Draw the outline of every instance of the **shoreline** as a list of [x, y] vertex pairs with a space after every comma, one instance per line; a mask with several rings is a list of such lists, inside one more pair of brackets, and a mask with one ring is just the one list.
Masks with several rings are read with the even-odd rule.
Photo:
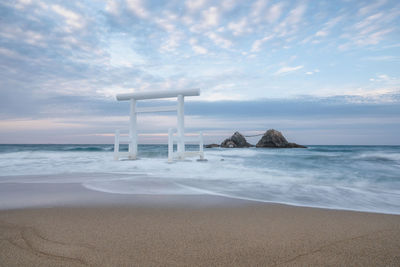
[[[35, 183], [35, 176], [20, 177], [20, 183], [6, 181], [0, 184], [0, 266], [129, 266], [133, 265], [146, 266], [172, 265], [177, 266], [289, 266], [297, 265], [308, 266], [330, 265], [335, 266], [400, 266], [400, 215], [296, 206], [276, 203], [270, 203], [206, 194], [151, 194], [145, 195], [106, 193], [87, 188], [78, 182], [74, 182], [73, 178], [108, 178], [95, 173], [80, 176], [75, 173], [68, 177], [42, 176], [43, 180], [51, 178], [53, 183]], [[138, 180], [137, 186], [154, 190], [177, 190], [173, 185], [146, 177]], [[65, 178], [69, 179], [67, 184], [63, 182]]]
[[[393, 212], [349, 209], [345, 208], [304, 205], [294, 203], [269, 201], [245, 197], [232, 196], [224, 194], [217, 194], [203, 190], [192, 189], [194, 193], [172, 193], [168, 194], [158, 193], [146, 193], [144, 194], [112, 192], [99, 190], [86, 186], [79, 181], [59, 182], [40, 182], [30, 181], [29, 179], [39, 177], [47, 177], [51, 178], [60, 177], [79, 177], [87, 175], [89, 177], [108, 177], [109, 173], [72, 173], [70, 174], [24, 175], [8, 176], [4, 176], [6, 181], [0, 182], [0, 211], [4, 210], [23, 209], [28, 208], [65, 207], [102, 205], [113, 204], [134, 204], [138, 201], [141, 205], [156, 203], [151, 199], [157, 199], [165, 197], [173, 199], [175, 195], [177, 200], [182, 197], [196, 197], [204, 199], [220, 199], [217, 201], [208, 201], [213, 204], [217, 204], [235, 202], [245, 202], [256, 203], [271, 205], [280, 205], [293, 207], [319, 209], [326, 210], [350, 212], [356, 212], [389, 215], [400, 215]], [[177, 189], [168, 182], [162, 182], [144, 177], [147, 181], [136, 184], [140, 187], [158, 187], [159, 190]], [[189, 204], [193, 204], [191, 200], [189, 203], [179, 200], [174, 202], [174, 205]], [[27, 181], [12, 182], [15, 177], [28, 179]], [[116, 174], [112, 173], [113, 177], [125, 177], [127, 174]], [[185, 188], [191, 188], [186, 185]]]

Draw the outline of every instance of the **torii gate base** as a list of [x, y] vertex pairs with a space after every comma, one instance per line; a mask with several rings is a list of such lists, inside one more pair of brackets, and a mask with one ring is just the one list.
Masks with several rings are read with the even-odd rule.
[[[185, 137], [184, 128], [184, 96], [196, 96], [200, 95], [200, 89], [189, 89], [191, 90], [163, 91], [156, 91], [145, 93], [118, 94], [116, 97], [118, 101], [123, 101], [128, 100], [131, 102], [130, 109], [130, 118], [129, 137], [124, 137], [120, 136], [120, 131], [116, 130], [115, 134], [114, 155], [114, 159], [117, 160], [122, 156], [126, 156], [130, 159], [137, 159], [138, 146], [137, 141], [137, 113], [154, 112], [164, 112], [177, 111], [177, 129], [170, 128], [168, 132], [168, 162], [173, 162], [174, 159], [184, 160], [187, 156], [199, 156], [200, 160], [204, 160], [203, 141], [203, 136], [201, 132], [196, 138]], [[163, 98], [171, 98], [173, 97], [177, 97], [177, 105], [175, 106], [154, 107], [146, 108], [136, 108], [136, 100], [156, 99]], [[185, 151], [185, 142], [192, 142], [194, 141], [199, 143], [199, 151]], [[129, 146], [128, 152], [119, 152], [119, 148], [120, 142], [128, 142]], [[173, 151], [174, 142], [177, 142], [177, 152]], [[177, 134], [175, 137], [175, 131]]]

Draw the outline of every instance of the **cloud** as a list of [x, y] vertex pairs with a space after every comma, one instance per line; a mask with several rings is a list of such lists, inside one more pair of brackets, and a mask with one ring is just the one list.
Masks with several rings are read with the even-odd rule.
[[147, 9], [146, 9], [142, 0], [126, 0], [126, 4], [129, 10], [139, 18], [144, 19], [148, 18], [150, 14], [149, 13]]
[[192, 48], [195, 53], [199, 54], [203, 54], [203, 55], [208, 53], [208, 50], [205, 48], [201, 46], [197, 45], [193, 45]]
[[386, 74], [380, 74], [375, 76], [377, 77], [376, 78], [371, 79], [376, 82], [393, 83], [396, 85], [399, 85], [400, 83], [400, 79], [397, 79]]
[[268, 2], [267, 0], [257, 0], [252, 4], [251, 17], [252, 18], [257, 22], [259, 22], [261, 19], [261, 14], [263, 14]]
[[156, 18], [154, 21], [157, 25], [166, 31], [170, 33], [174, 32], [176, 29], [175, 23], [176, 19], [176, 15], [169, 13], [167, 18]]
[[365, 15], [374, 11], [378, 8], [385, 4], [388, 1], [384, 0], [379, 0], [367, 5], [366, 5], [359, 9], [358, 14], [361, 15]]
[[16, 0], [15, 7], [15, 8], [19, 9], [23, 9], [30, 5], [31, 3], [32, 5], [32, 0], [18, 0], [17, 2]]
[[191, 13], [192, 12], [200, 9], [209, 1], [205, 0], [187, 0], [185, 3], [185, 5]]
[[303, 21], [303, 16], [307, 10], [307, 6], [304, 4], [299, 4], [299, 5], [293, 8], [288, 12], [287, 16], [282, 19], [279, 24], [275, 25], [273, 28], [273, 33], [277, 39], [278, 38], [288, 41], [286, 42], [296, 39], [296, 35], [304, 22]]
[[184, 16], [183, 20], [185, 24], [191, 25], [190, 26], [189, 30], [194, 33], [203, 33], [206, 31], [208, 31], [213, 28], [217, 28], [219, 26], [220, 20], [222, 15], [221, 10], [218, 6], [211, 6], [204, 9], [200, 10], [200, 17], [197, 17], [197, 14], [191, 14]]
[[232, 31], [233, 35], [237, 36], [252, 32], [252, 30], [248, 24], [247, 19], [245, 17], [236, 22], [233, 22], [229, 23], [227, 27]]
[[210, 39], [217, 45], [223, 48], [228, 49], [233, 45], [232, 41], [229, 40], [222, 37], [214, 32], [209, 32], [205, 35]]
[[321, 31], [316, 32], [315, 36], [318, 37], [324, 37], [328, 35], [328, 32], [323, 30], [319, 30]]
[[277, 76], [281, 75], [284, 75], [289, 73], [292, 72], [302, 69], [304, 66], [302, 65], [298, 65], [300, 66], [290, 67], [283, 67], [278, 70], [273, 74]]
[[324, 37], [326, 37], [332, 33], [330, 32], [334, 32], [336, 26], [347, 18], [348, 21], [349, 19], [343, 14], [341, 14], [334, 17], [323, 23], [322, 28], [319, 28], [314, 35], [311, 35], [304, 39], [301, 43], [304, 44], [310, 43], [317, 44], [323, 42], [320, 40]]
[[74, 30], [75, 29], [81, 29], [85, 27], [85, 22], [84, 18], [75, 12], [72, 11], [64, 7], [55, 4], [51, 6], [52, 10], [56, 13], [64, 18], [67, 24], [66, 31], [70, 32]]
[[221, 8], [225, 11], [229, 11], [233, 9], [238, 3], [238, 0], [223, 0], [221, 6]]
[[[341, 50], [347, 50], [356, 47], [376, 45], [385, 39], [385, 37], [391, 33], [396, 31], [396, 27], [392, 25], [400, 13], [398, 8], [393, 8], [385, 11], [377, 10], [377, 8], [385, 4], [387, 1], [379, 1], [374, 4], [369, 5], [364, 8], [368, 8], [360, 10], [364, 10], [359, 13], [360, 17], [356, 19], [359, 19], [351, 27], [347, 27], [346, 31], [340, 37], [347, 40], [347, 42], [337, 47]], [[370, 14], [373, 10], [374, 14]], [[362, 17], [367, 14], [369, 16]]]
[[360, 21], [354, 25], [355, 29], [361, 29], [365, 28], [370, 25], [374, 23], [377, 20], [381, 18], [382, 18], [383, 14], [382, 12], [379, 12], [372, 15], [371, 15], [364, 19]]
[[38, 46], [46, 46], [45, 40], [46, 40], [45, 36], [41, 33], [36, 31], [29, 30], [25, 30], [18, 26], [14, 27], [5, 26], [0, 29], [0, 34], [3, 38], [10, 39], [16, 41], [20, 40], [21, 41], [31, 45]]
[[384, 29], [379, 31], [378, 31], [371, 34], [367, 37], [363, 39], [363, 38], [358, 39], [356, 42], [357, 44], [364, 45], [377, 44], [384, 39], [384, 36], [392, 32], [395, 29]]
[[218, 9], [216, 6], [212, 6], [202, 12], [203, 18], [204, 20], [202, 24], [205, 27], [214, 27], [218, 26], [220, 17], [220, 14]]
[[14, 51], [7, 48], [0, 47], [0, 54], [1, 54], [7, 57], [15, 59], [23, 59], [23, 56]]
[[321, 71], [319, 69], [315, 69], [312, 71], [308, 71], [304, 74], [308, 75], [312, 75]]
[[117, 1], [115, 0], [107, 0], [107, 2], [105, 10], [110, 13], [114, 15], [117, 15], [119, 12], [119, 5]]
[[162, 44], [160, 48], [160, 51], [163, 52], [175, 52], [177, 48], [181, 45], [181, 41], [184, 39], [184, 35], [183, 33], [179, 31], [175, 31], [175, 32], [170, 33], [166, 39]]
[[268, 35], [261, 39], [257, 40], [254, 41], [251, 48], [251, 52], [257, 52], [261, 50], [261, 46], [266, 42], [273, 39], [274, 37], [274, 35]]
[[303, 18], [303, 16], [307, 8], [308, 7], [304, 4], [301, 4], [291, 10], [283, 23], [291, 26], [295, 25], [301, 22]]
[[203, 55], [208, 53], [208, 50], [205, 48], [199, 45], [198, 46], [198, 42], [195, 38], [191, 38], [189, 41], [190, 45], [192, 46], [192, 50], [197, 54], [201, 54]]
[[377, 61], [400, 61], [400, 57], [391, 55], [382, 55], [378, 56], [367, 56], [363, 58], [364, 60]]
[[266, 19], [269, 23], [273, 23], [277, 21], [278, 21], [281, 16], [283, 11], [284, 3], [279, 3], [272, 5], [268, 10], [266, 14]]

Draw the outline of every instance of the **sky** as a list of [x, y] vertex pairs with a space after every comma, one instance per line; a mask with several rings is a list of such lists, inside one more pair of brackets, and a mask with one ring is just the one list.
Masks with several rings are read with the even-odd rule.
[[[209, 0], [164, 1], [118, 0], [47, 1], [43, 0], [1, 0], [0, 5], [0, 143], [112, 143], [115, 129], [128, 129], [129, 103], [115, 101], [115, 93], [201, 88], [201, 96], [185, 98], [185, 124], [187, 133], [204, 131], [206, 143], [219, 143], [237, 131], [247, 135], [262, 133], [271, 128], [279, 130], [291, 141], [303, 144], [352, 145], [400, 145], [400, 2], [396, 0], [363, 1], [355, 0], [285, 0], [281, 1], [265, 0], [248, 1], [230, 0], [215, 1]], [[167, 128], [176, 126], [176, 117], [174, 113], [142, 114], [138, 117], [139, 139], [140, 143], [167, 143]], [[154, 106], [166, 101], [138, 102], [142, 106]], [[259, 138], [249, 138], [250, 143], [256, 143]]]

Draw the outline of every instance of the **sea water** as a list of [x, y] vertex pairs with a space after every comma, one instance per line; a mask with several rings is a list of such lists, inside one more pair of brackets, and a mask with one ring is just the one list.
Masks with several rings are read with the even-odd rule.
[[[258, 201], [279, 203], [303, 206], [385, 213], [400, 214], [400, 146], [310, 146], [306, 149], [275, 149], [253, 148], [229, 149], [219, 148], [205, 149], [206, 162], [199, 162], [194, 159], [167, 163], [167, 145], [139, 145], [139, 160], [113, 160], [113, 145], [0, 145], [0, 183], [42, 183], [79, 183], [88, 189], [110, 193], [125, 194], [206, 194]], [[194, 150], [198, 147], [188, 145], [187, 150]], [[127, 146], [122, 146], [122, 150], [127, 150]]]

